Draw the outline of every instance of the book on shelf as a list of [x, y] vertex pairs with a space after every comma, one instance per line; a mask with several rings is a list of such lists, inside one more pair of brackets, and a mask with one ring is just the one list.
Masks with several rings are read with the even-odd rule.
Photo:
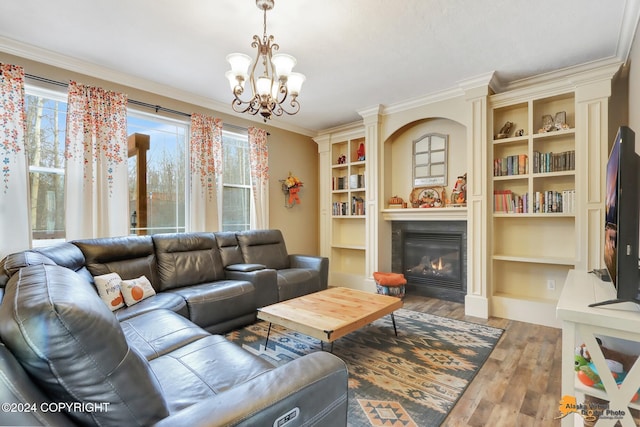
[[360, 197], [354, 197], [356, 196], [352, 197], [352, 201], [351, 214], [354, 215], [365, 215], [365, 208], [364, 199]]
[[349, 178], [349, 188], [352, 189], [361, 189], [365, 187], [364, 182], [364, 175], [362, 174], [351, 174]]
[[533, 151], [533, 173], [546, 173], [564, 171], [575, 170], [575, 150], [566, 151], [557, 153], [549, 152], [543, 152]]
[[528, 213], [528, 194], [526, 193], [522, 196], [514, 194], [511, 190], [494, 190], [494, 213]]
[[575, 213], [575, 192], [574, 188], [569, 190], [557, 191], [548, 190], [535, 193], [534, 204], [534, 213]]
[[343, 190], [348, 189], [348, 182], [346, 176], [336, 176], [332, 177], [332, 189], [335, 190]]
[[494, 159], [494, 176], [500, 176], [523, 175], [529, 173], [529, 167], [528, 156], [525, 154], [518, 154], [520, 155], [515, 155]]
[[332, 206], [332, 215], [335, 216], [343, 216], [348, 214], [348, 203], [342, 202], [334, 202]]

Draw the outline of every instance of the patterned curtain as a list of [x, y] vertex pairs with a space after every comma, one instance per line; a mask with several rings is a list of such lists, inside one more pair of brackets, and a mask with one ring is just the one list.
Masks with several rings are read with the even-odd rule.
[[191, 114], [190, 160], [190, 172], [191, 176], [190, 193], [190, 218], [189, 227], [190, 231], [214, 231], [221, 230], [222, 208], [222, 120], [199, 114]]
[[66, 240], [127, 235], [129, 231], [129, 209], [127, 147], [127, 95], [98, 88], [82, 85], [72, 81], [69, 85], [65, 155], [66, 159], [65, 200]]
[[265, 130], [252, 127], [249, 127], [248, 131], [249, 137], [249, 143], [252, 191], [253, 195], [251, 204], [250, 223], [251, 229], [265, 229], [269, 228], [269, 218], [268, 187], [269, 181], [268, 158], [267, 133]]
[[0, 260], [7, 254], [30, 248], [31, 236], [28, 204], [29, 196], [28, 173], [28, 163], [25, 146], [26, 125], [24, 107], [24, 71], [22, 67], [0, 63], [0, 134], [0, 158], [2, 162], [2, 189], [0, 193]]

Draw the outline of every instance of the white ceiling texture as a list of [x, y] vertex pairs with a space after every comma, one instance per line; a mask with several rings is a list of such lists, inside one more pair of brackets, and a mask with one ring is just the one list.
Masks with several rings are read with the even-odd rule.
[[[267, 14], [267, 33], [274, 35], [281, 52], [293, 55], [299, 61], [295, 69], [308, 77], [300, 94], [301, 111], [296, 115], [274, 119], [271, 124], [313, 136], [318, 131], [361, 119], [358, 112], [376, 105], [390, 106], [456, 89], [465, 82], [492, 75], [501, 86], [535, 75], [599, 60], [626, 60], [638, 22], [640, 0], [275, 0], [275, 8]], [[1, 0], [0, 5], [0, 50], [9, 53], [230, 113], [231, 93], [224, 74], [229, 68], [224, 56], [234, 51], [255, 56], [250, 44], [254, 34], [262, 35], [262, 13], [251, 0]]]

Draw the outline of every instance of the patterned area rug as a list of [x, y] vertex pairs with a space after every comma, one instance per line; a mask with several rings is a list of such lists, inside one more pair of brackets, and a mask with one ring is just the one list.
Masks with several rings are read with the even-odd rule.
[[[345, 361], [349, 371], [349, 403], [348, 424], [353, 427], [370, 426], [417, 426], [424, 427], [439, 426], [487, 359], [503, 332], [502, 329], [401, 309], [394, 312], [399, 336], [394, 335], [391, 317], [387, 316], [336, 341], [332, 352]], [[308, 353], [321, 350], [320, 342], [303, 334], [276, 325], [272, 327], [268, 347], [264, 347], [268, 326], [268, 322], [260, 322], [230, 333], [226, 337], [277, 366]], [[325, 344], [325, 351], [330, 347]]]

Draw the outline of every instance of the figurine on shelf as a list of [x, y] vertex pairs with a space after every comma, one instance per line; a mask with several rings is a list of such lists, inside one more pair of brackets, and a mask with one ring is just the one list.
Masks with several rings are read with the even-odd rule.
[[364, 143], [360, 143], [358, 148], [357, 151], [357, 160], [360, 161], [364, 161], [365, 159], [365, 147]]
[[508, 138], [514, 125], [514, 123], [510, 121], [507, 121], [500, 130], [498, 134], [495, 137], [495, 139], [501, 139]]
[[467, 175], [466, 173], [463, 175], [458, 177], [451, 194], [451, 203], [454, 205], [462, 205], [466, 204], [466, 185]]
[[555, 128], [555, 130], [562, 130], [569, 129], [569, 125], [566, 122], [566, 114], [565, 110], [560, 112], [556, 113], [554, 120]]
[[346, 162], [346, 155], [342, 155], [340, 156], [339, 156], [337, 160], [337, 164], [345, 164]]

